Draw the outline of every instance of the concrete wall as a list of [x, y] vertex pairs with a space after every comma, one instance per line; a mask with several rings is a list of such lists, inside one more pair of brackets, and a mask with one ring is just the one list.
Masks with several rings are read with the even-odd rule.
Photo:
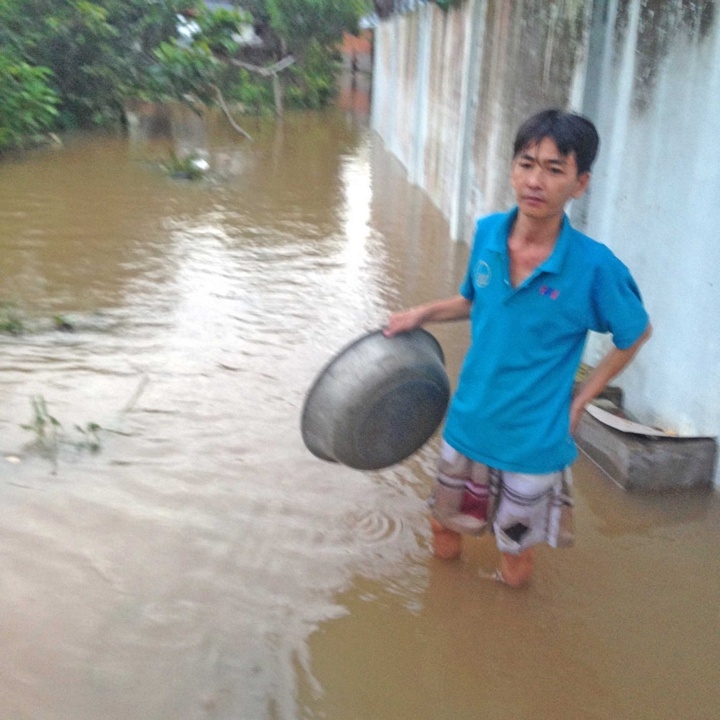
[[469, 14], [457, 12], [444, 14], [433, 5], [424, 5], [416, 12], [405, 15], [394, 15], [375, 31], [375, 58], [373, 76], [372, 125], [382, 136], [388, 149], [397, 156], [407, 169], [411, 181], [425, 189], [435, 204], [449, 217], [456, 206], [462, 175], [461, 151], [465, 117], [461, 111], [468, 99], [463, 96], [464, 56], [469, 49], [468, 37]]
[[[375, 32], [372, 126], [407, 169], [410, 180], [423, 188], [448, 218], [453, 238], [469, 241], [475, 216], [510, 206], [512, 198], [507, 180], [512, 138], [519, 123], [533, 111], [552, 105], [583, 111], [597, 123], [603, 143], [588, 196], [569, 210], [576, 225], [612, 248], [631, 268], [642, 289], [655, 329], [654, 337], [618, 382], [626, 392], [628, 408], [643, 421], [684, 433], [720, 435], [720, 382], [715, 371], [720, 357], [720, 282], [713, 277], [720, 262], [720, 12], [718, 0], [468, 0], [447, 14], [432, 4], [386, 19]], [[606, 347], [606, 338], [591, 337], [585, 359], [594, 363]]]

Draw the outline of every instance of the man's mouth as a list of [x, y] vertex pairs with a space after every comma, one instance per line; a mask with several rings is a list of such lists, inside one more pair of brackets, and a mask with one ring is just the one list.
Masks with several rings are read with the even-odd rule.
[[541, 196], [527, 195], [523, 196], [523, 200], [526, 204], [535, 205], [539, 205], [544, 204], [544, 200]]

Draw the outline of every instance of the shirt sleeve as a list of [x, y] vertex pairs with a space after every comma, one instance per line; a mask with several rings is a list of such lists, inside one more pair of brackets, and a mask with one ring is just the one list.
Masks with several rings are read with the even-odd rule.
[[477, 259], [487, 239], [488, 228], [490, 228], [494, 216], [490, 216], [479, 219], [476, 224], [472, 247], [465, 275], [459, 287], [459, 293], [466, 299], [472, 303], [475, 295], [475, 289], [473, 281], [474, 268], [477, 266]]
[[480, 221], [478, 220], [476, 225], [473, 242], [464, 277], [459, 287], [459, 293], [466, 299], [471, 302], [474, 298], [474, 287], [472, 281], [472, 270], [478, 248], [478, 234], [480, 226]]
[[605, 261], [596, 268], [593, 289], [593, 304], [594, 314], [592, 330], [603, 333], [611, 333], [614, 345], [621, 350], [629, 348], [637, 341], [648, 326], [649, 317], [643, 303], [639, 288], [627, 267], [609, 251]]

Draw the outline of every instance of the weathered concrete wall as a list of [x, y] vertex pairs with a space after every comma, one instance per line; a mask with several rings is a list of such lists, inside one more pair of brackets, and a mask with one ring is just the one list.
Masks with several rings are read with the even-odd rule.
[[[410, 180], [425, 189], [447, 218], [454, 238], [469, 241], [475, 216], [510, 206], [512, 199], [507, 179], [513, 135], [519, 123], [533, 111], [552, 105], [583, 111], [597, 123], [603, 143], [588, 197], [570, 209], [575, 224], [608, 245], [630, 266], [642, 289], [656, 331], [652, 341], [620, 379], [630, 410], [644, 422], [699, 435], [720, 435], [720, 384], [716, 371], [720, 342], [720, 283], [713, 277], [720, 264], [720, 162], [720, 11], [718, 0], [467, 0], [447, 15], [432, 3], [384, 21], [376, 32], [372, 127], [407, 168]], [[592, 337], [585, 359], [592, 364], [606, 348], [607, 339]]]
[[460, 190], [462, 161], [461, 154], [465, 118], [459, 110], [466, 104], [467, 83], [459, 70], [468, 47], [469, 15], [465, 13], [442, 13], [433, 5], [424, 5], [417, 12], [402, 16], [396, 14], [376, 31], [375, 46], [375, 67], [386, 68], [377, 80], [373, 74], [373, 125], [383, 137], [386, 145], [406, 167], [411, 181], [423, 187], [438, 207], [448, 216], [453, 213]]

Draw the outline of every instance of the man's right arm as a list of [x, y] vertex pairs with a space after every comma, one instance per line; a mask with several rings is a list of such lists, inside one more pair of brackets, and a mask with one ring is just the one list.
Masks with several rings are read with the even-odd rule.
[[444, 322], [469, 318], [472, 302], [459, 294], [453, 297], [434, 301], [413, 307], [391, 315], [383, 333], [388, 337], [420, 327], [427, 323], [438, 322]]

